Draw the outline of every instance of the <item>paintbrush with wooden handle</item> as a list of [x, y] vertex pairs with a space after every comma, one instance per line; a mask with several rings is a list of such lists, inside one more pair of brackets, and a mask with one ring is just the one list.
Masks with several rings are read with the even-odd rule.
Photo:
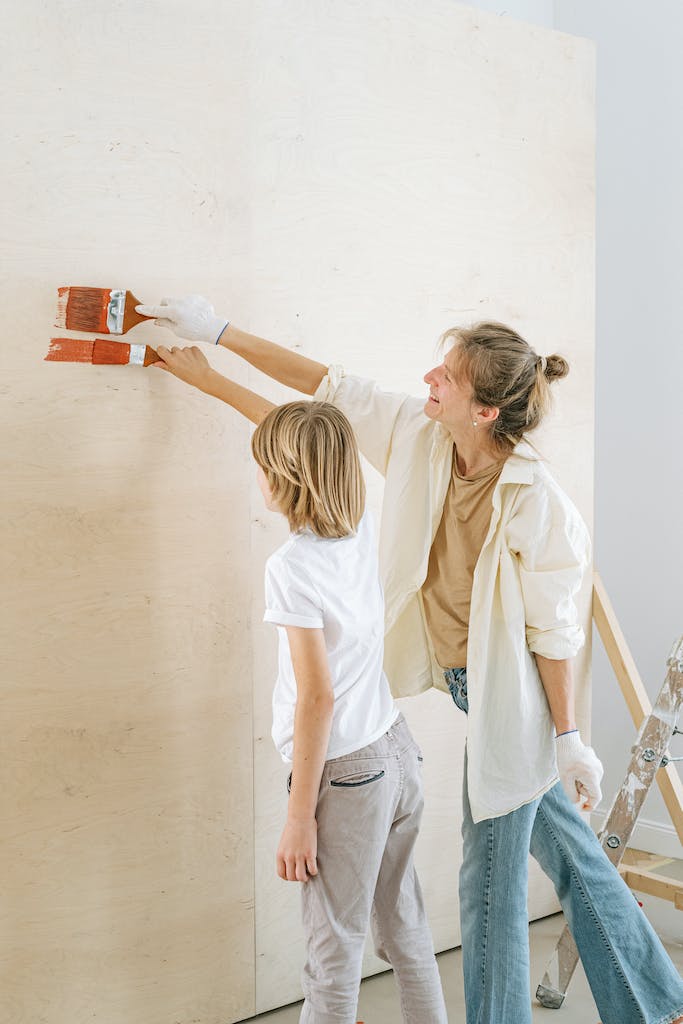
[[94, 339], [52, 338], [45, 361], [89, 363], [100, 365], [136, 365], [147, 366], [160, 360], [157, 352], [148, 345], [132, 344], [104, 339]]
[[152, 318], [136, 312], [135, 308], [139, 301], [132, 292], [119, 289], [110, 289], [75, 286], [58, 288], [57, 316], [55, 326], [68, 330], [119, 335], [124, 334], [139, 323]]

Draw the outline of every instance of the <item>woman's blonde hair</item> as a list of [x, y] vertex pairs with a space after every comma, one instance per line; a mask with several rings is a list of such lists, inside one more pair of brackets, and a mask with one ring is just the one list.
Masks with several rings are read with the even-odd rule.
[[350, 423], [341, 411], [329, 403], [310, 401], [296, 401], [279, 406], [272, 410], [257, 427], [252, 438], [252, 454], [264, 473], [277, 506], [287, 518], [293, 533], [308, 527], [322, 538], [342, 538], [356, 531], [365, 507], [365, 487], [356, 440]]
[[453, 328], [442, 334], [441, 343], [455, 342], [455, 372], [465, 378], [472, 387], [474, 403], [499, 410], [499, 415], [491, 427], [491, 441], [501, 453], [508, 454], [526, 433], [536, 428], [551, 407], [550, 383], [565, 377], [569, 371], [569, 364], [562, 356], [555, 354], [545, 357], [539, 356], [523, 338], [511, 328], [495, 321], [484, 321], [465, 328]]

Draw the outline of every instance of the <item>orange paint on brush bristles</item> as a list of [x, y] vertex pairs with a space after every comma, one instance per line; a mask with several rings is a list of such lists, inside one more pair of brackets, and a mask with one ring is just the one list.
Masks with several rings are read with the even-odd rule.
[[[68, 338], [52, 338], [50, 344], [49, 349], [44, 361], [91, 363], [97, 365], [128, 365], [131, 361], [131, 347], [129, 343], [113, 341], [108, 339], [92, 339], [88, 340]], [[160, 360], [155, 350], [149, 346], [144, 346], [144, 360], [142, 365], [147, 366]], [[135, 346], [137, 350], [143, 346]]]
[[107, 325], [107, 315], [110, 298], [110, 290], [81, 287], [70, 288], [65, 287], [58, 289], [58, 308], [56, 322], [56, 326], [72, 330], [86, 330], [95, 333], [109, 333]]
[[[108, 289], [78, 286], [59, 287], [55, 326], [69, 330], [118, 335], [124, 334], [139, 323], [150, 318], [136, 312], [135, 307], [140, 301], [129, 291], [124, 292], [113, 289]], [[108, 315], [112, 301], [113, 307], [121, 309], [121, 315], [118, 321], [118, 326], [110, 326]], [[118, 299], [112, 300], [112, 291], [117, 293]]]
[[130, 357], [130, 344], [100, 339], [96, 339], [94, 344], [92, 362], [99, 365], [128, 365]]
[[93, 355], [94, 339], [87, 340], [66, 338], [52, 338], [50, 344], [49, 349], [44, 361], [58, 361], [92, 363]]

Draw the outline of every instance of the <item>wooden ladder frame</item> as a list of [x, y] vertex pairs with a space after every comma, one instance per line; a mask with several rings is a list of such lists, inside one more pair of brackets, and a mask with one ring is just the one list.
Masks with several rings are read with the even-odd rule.
[[[679, 839], [683, 845], [683, 783], [666, 751], [676, 728], [677, 715], [683, 701], [683, 639], [676, 643], [669, 658], [666, 679], [653, 709], [600, 577], [595, 572], [593, 588], [593, 617], [638, 733], [624, 781], [611, 806], [599, 835], [603, 848], [615, 867], [619, 865], [647, 794], [656, 778]], [[561, 1006], [579, 958], [570, 930], [565, 926], [535, 996], [543, 1006], [556, 1009]], [[626, 883], [634, 890], [668, 899], [683, 911], [683, 883], [647, 870], [626, 867], [621, 870]], [[632, 783], [634, 778], [638, 781], [635, 796]]]

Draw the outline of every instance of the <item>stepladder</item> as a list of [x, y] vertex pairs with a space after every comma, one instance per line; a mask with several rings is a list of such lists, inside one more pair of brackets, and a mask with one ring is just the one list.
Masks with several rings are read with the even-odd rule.
[[[658, 782], [680, 840], [683, 844], [683, 787], [673, 762], [682, 758], [672, 758], [668, 750], [673, 736], [680, 734], [677, 724], [683, 701], [683, 636], [675, 642], [667, 660], [666, 676], [655, 703], [651, 706], [600, 579], [596, 573], [593, 597], [593, 616], [638, 731], [626, 771], [598, 835], [606, 855], [616, 868], [620, 865], [645, 800], [654, 782]], [[544, 1007], [556, 1009], [562, 1005], [579, 959], [578, 952], [569, 928], [565, 926], [536, 992], [536, 998]], [[627, 872], [624, 880], [633, 888], [669, 898], [683, 911], [683, 887], [675, 884], [667, 885], [668, 880], [647, 872]]]

